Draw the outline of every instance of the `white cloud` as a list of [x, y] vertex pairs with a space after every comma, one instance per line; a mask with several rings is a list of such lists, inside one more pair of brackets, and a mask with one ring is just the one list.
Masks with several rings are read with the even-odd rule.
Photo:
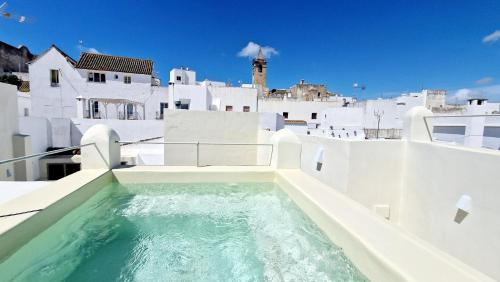
[[492, 43], [498, 41], [500, 38], [500, 30], [497, 30], [492, 33], [484, 37], [482, 41], [484, 42], [482, 43]]
[[89, 53], [93, 53], [98, 54], [100, 53], [97, 49], [93, 48], [82, 48], [86, 51], [85, 52]]
[[474, 82], [479, 85], [483, 85], [490, 84], [492, 81], [493, 83], [494, 78], [492, 77], [484, 77], [480, 79]]
[[96, 48], [88, 47], [83, 46], [83, 41], [80, 40], [78, 46], [77, 44], [77, 49], [81, 52], [92, 53], [96, 54], [100, 54], [100, 53]]
[[471, 98], [485, 98], [490, 100], [496, 102], [500, 101], [500, 84], [495, 84], [497, 85], [479, 87], [473, 88], [464, 88], [456, 90], [453, 94], [448, 96], [448, 103], [462, 103]]
[[268, 46], [261, 46], [258, 44], [250, 41], [243, 49], [239, 51], [237, 55], [240, 57], [247, 57], [252, 58], [256, 57], [258, 53], [260, 48], [262, 49], [262, 54], [263, 52], [264, 57], [269, 58], [273, 55], [278, 55], [279, 53], [275, 48]]

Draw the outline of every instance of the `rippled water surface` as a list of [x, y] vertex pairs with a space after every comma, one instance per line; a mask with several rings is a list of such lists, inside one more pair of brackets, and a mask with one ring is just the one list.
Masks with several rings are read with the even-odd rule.
[[232, 281], [368, 281], [344, 255], [341, 249], [334, 245], [278, 187], [271, 183], [225, 184], [114, 184], [110, 185], [41, 234], [0, 265], [0, 275], [2, 281]]

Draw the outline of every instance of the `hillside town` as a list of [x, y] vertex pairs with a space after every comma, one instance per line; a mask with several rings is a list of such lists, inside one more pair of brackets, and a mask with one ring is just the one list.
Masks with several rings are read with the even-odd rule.
[[[2, 99], [17, 104], [17, 111], [11, 107], [4, 109], [3, 113], [13, 124], [11, 133], [30, 139], [30, 148], [25, 148], [26, 152], [39, 153], [54, 149], [80, 145], [80, 138], [90, 126], [99, 123], [107, 124], [128, 140], [145, 140], [159, 137], [166, 111], [171, 110], [277, 113], [281, 119], [260, 125], [266, 130], [287, 128], [300, 135], [309, 135], [337, 139], [400, 139], [405, 114], [413, 107], [423, 106], [437, 115], [468, 116], [478, 114], [500, 114], [500, 103], [490, 103], [482, 98], [472, 99], [464, 105], [451, 105], [446, 102], [447, 90], [424, 89], [418, 92], [401, 93], [398, 97], [361, 100], [339, 94], [320, 83], [310, 83], [302, 80], [288, 88], [269, 88], [266, 79], [267, 73], [273, 70], [260, 50], [249, 66], [249, 83], [234, 85], [219, 81], [197, 80], [196, 71], [185, 67], [171, 69], [168, 81], [161, 81], [154, 71], [154, 60], [83, 52], [78, 59], [74, 59], [54, 44], [41, 53], [34, 56], [26, 46], [15, 47], [0, 41], [0, 52], [2, 59], [0, 70], [3, 77], [14, 77], [15, 92], [2, 94]], [[500, 132], [484, 123], [478, 124], [473, 117], [465, 118], [446, 119], [443, 124], [434, 127], [435, 138], [479, 147], [500, 148]], [[79, 163], [72, 156], [59, 159], [39, 160], [43, 165], [33, 161], [29, 179], [50, 179], [44, 162], [66, 163], [66, 167]], [[472, 136], [469, 132], [483, 131], [483, 127], [490, 135], [484, 137]], [[137, 155], [132, 151], [133, 159], [148, 159]], [[149, 156], [152, 162], [164, 153], [159, 151], [157, 157]]]

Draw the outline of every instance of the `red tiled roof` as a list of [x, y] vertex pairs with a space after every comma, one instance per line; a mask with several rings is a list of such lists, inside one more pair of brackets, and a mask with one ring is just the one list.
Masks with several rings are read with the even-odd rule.
[[127, 73], [144, 74], [151, 75], [153, 71], [153, 64], [152, 60], [148, 60], [133, 58], [107, 55], [91, 53], [82, 53], [80, 58], [76, 64], [76, 68], [93, 70], [110, 71], [122, 72]]

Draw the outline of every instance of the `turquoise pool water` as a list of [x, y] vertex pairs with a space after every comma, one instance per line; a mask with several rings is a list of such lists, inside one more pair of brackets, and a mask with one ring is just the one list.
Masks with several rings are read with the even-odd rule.
[[120, 184], [114, 182], [28, 243], [0, 265], [0, 276], [2, 281], [210, 281], [368, 281], [346, 257], [340, 248], [331, 243], [315, 224], [274, 183], [206, 184]]

